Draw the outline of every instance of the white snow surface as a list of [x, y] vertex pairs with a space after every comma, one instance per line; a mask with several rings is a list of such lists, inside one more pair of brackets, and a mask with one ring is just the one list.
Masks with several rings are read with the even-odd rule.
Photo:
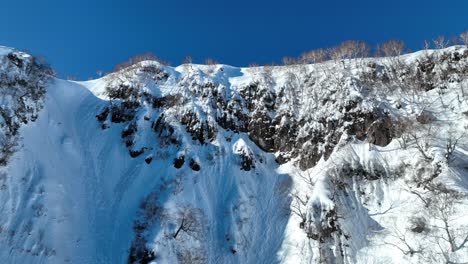
[[[252, 141], [247, 133], [236, 133], [218, 127], [215, 139], [207, 144], [196, 144], [176, 117], [188, 109], [198, 113], [201, 121], [212, 120], [213, 113], [204, 100], [196, 97], [190, 98], [183, 83], [205, 83], [209, 81], [223, 85], [226, 96], [232, 96], [254, 79], [276, 91], [293, 83], [288, 74], [298, 70], [295, 66], [275, 67], [271, 69], [272, 84], [259, 77], [264, 67], [252, 69], [227, 66], [182, 65], [178, 67], [161, 66], [170, 74], [166, 82], [158, 83], [133, 77], [124, 81], [138, 82], [152, 95], [159, 97], [181, 93], [189, 99], [181, 106], [153, 110], [150, 105], [141, 105], [137, 114], [138, 129], [136, 133], [134, 149], [149, 147], [143, 155], [132, 158], [121, 136], [126, 123], [112, 123], [108, 129], [102, 129], [96, 117], [109, 102], [106, 87], [120, 77], [119, 73], [114, 73], [97, 80], [78, 82], [55, 79], [47, 86], [44, 104], [37, 120], [21, 126], [19, 146], [7, 166], [1, 168], [0, 214], [0, 259], [5, 263], [127, 263], [131, 246], [135, 239], [135, 222], [141, 218], [141, 203], [152, 194], [157, 195], [161, 213], [144, 231], [146, 247], [155, 253], [154, 263], [183, 263], [181, 254], [199, 255], [200, 259], [192, 258], [192, 263], [321, 263], [323, 257], [320, 248], [326, 246], [334, 252], [344, 246], [344, 254], [333, 257], [332, 263], [444, 263], [444, 255], [406, 254], [403, 238], [412, 247], [429, 252], [446, 252], [446, 245], [437, 246], [436, 237], [408, 231], [414, 216], [425, 217], [434, 231], [439, 222], [413, 190], [426, 191], [412, 182], [416, 174], [424, 174], [424, 168], [441, 162], [442, 171], [435, 181], [443, 183], [463, 193], [468, 192], [468, 150], [464, 134], [468, 126], [468, 99], [461, 95], [459, 85], [468, 88], [468, 76], [461, 76], [462, 81], [456, 84], [447, 81], [442, 96], [439, 88], [419, 93], [369, 94], [360, 86], [351, 83], [328, 99], [333, 100], [349, 100], [361, 95], [370, 96], [360, 106], [365, 109], [372, 104], [384, 105], [393, 116], [413, 118], [423, 110], [431, 112], [436, 118], [432, 129], [437, 132], [427, 151], [434, 160], [425, 164], [417, 148], [411, 146], [403, 150], [398, 137], [385, 147], [376, 146], [344, 133], [328, 159], [323, 158], [313, 167], [305, 171], [299, 169], [295, 158], [280, 166], [276, 161], [276, 154], [264, 151]], [[299, 227], [300, 217], [290, 211], [295, 193], [307, 198], [307, 218], [320, 223], [326, 212], [337, 210], [341, 230], [350, 239], [321, 245], [317, 240], [308, 238], [304, 230]], [[311, 117], [326, 112], [330, 118], [340, 115], [337, 109], [313, 108], [320, 91], [305, 87], [306, 91], [300, 98], [284, 95], [285, 102], [276, 111]], [[162, 110], [182, 140], [179, 145], [168, 145], [157, 138], [143, 117], [156, 118]], [[346, 194], [334, 196], [339, 188], [331, 176], [344, 164], [361, 167], [366, 171], [381, 172], [387, 176], [372, 180], [351, 176], [345, 180]], [[185, 207], [196, 208], [200, 228], [195, 236], [183, 231], [177, 238], [173, 237], [180, 222], [177, 211]], [[460, 197], [461, 204], [454, 210], [453, 225], [462, 226], [467, 222], [468, 203]], [[453, 134], [460, 135], [453, 163], [444, 162], [447, 139]], [[304, 72], [318, 72], [318, 81], [326, 82], [327, 77], [320, 74], [322, 67], [337, 67], [333, 61], [318, 65], [307, 65]], [[468, 262], [468, 247], [448, 254], [453, 263]], [[239, 168], [243, 156], [252, 157], [255, 167], [248, 171]], [[416, 62], [423, 52], [402, 56], [406, 63]], [[174, 168], [173, 161], [183, 155], [186, 161], [180, 169]], [[191, 169], [188, 164], [191, 158], [201, 166], [199, 171]], [[287, 101], [296, 99], [303, 100], [296, 109]], [[5, 56], [11, 49], [0, 46], [0, 56]], [[446, 52], [463, 51], [465, 47], [450, 47]], [[402, 101], [402, 108], [397, 110], [393, 105]], [[139, 66], [160, 64], [146, 61]], [[317, 122], [309, 122], [307, 126], [320, 126]], [[144, 162], [147, 157], [153, 158], [150, 164]], [[305, 178], [311, 179], [313, 186], [305, 182]], [[365, 60], [386, 61], [382, 58]]]

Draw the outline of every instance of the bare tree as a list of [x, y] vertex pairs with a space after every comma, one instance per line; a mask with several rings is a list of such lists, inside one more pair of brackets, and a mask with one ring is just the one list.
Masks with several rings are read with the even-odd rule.
[[406, 118], [401, 118], [395, 122], [394, 127], [394, 132], [398, 137], [399, 135], [399, 143], [402, 149], [407, 149], [409, 143], [411, 139], [409, 132], [412, 128], [412, 123], [410, 119]]
[[418, 254], [423, 252], [423, 248], [418, 244], [413, 244], [408, 237], [407, 233], [408, 231], [407, 230], [401, 231], [395, 223], [393, 223], [393, 225], [391, 229], [390, 228], [391, 233], [389, 235], [390, 238], [392, 238], [390, 242], [389, 240], [384, 241], [384, 245], [389, 245], [397, 249], [403, 253], [405, 255], [414, 256], [412, 255]]
[[145, 53], [136, 55], [130, 58], [126, 61], [122, 63], [118, 64], [114, 67], [114, 72], [122, 70], [138, 63], [144, 61], [156, 61], [163, 65], [169, 65], [169, 63], [159, 58], [152, 53], [148, 52]]
[[465, 133], [464, 133], [460, 135], [456, 135], [454, 131], [449, 131], [449, 135], [447, 139], [446, 145], [445, 156], [447, 163], [450, 163], [453, 159], [453, 155], [457, 147], [457, 146], [461, 139], [462, 139], [466, 136]]
[[300, 195], [299, 191], [295, 190], [291, 195], [293, 199], [291, 205], [291, 212], [300, 217], [301, 221], [299, 225], [300, 229], [305, 229], [305, 226], [307, 218], [307, 209], [306, 207], [308, 202], [310, 198], [308, 195], [302, 196]]
[[[300, 217], [301, 219], [300, 228], [307, 231], [306, 223], [307, 217], [307, 205], [310, 199], [309, 195], [303, 195], [297, 190], [291, 193], [292, 198], [291, 207], [291, 212]], [[308, 189], [311, 190], [314, 188], [315, 182], [310, 172], [311, 171], [302, 171], [297, 169], [295, 174], [306, 184]]]
[[326, 50], [322, 49], [315, 49], [317, 50], [312, 50], [304, 53], [301, 55], [300, 60], [301, 62], [306, 64], [313, 63], [320, 63], [325, 61], [326, 59], [327, 61], [327, 54]]
[[379, 46], [379, 50], [384, 56], [389, 57], [399, 56], [402, 55], [405, 48], [405, 45], [403, 41], [397, 40], [390, 40], [386, 42]]
[[468, 46], [468, 31], [467, 31], [460, 33], [459, 38], [460, 36], [460, 39], [465, 46]]
[[327, 50], [328, 56], [333, 60], [337, 62], [338, 62], [345, 58], [345, 54], [341, 46], [336, 46], [338, 47], [328, 48]]
[[212, 66], [220, 63], [217, 62], [217, 61], [211, 58], [206, 58], [204, 63], [207, 65]]
[[343, 42], [340, 47], [341, 50], [345, 57], [349, 59], [366, 57], [369, 55], [370, 47], [366, 42], [362, 41], [359, 41], [350, 40]]
[[193, 73], [193, 68], [192, 64], [193, 62], [192, 57], [191, 55], [187, 55], [184, 59], [182, 63], [182, 67], [183, 67], [185, 72], [188, 73], [182, 78], [186, 78], [190, 79], [192, 77]]
[[193, 59], [191, 55], [187, 55], [187, 57], [186, 55], [183, 61], [183, 64], [191, 64], [193, 63]]
[[293, 65], [298, 64], [298, 63], [297, 59], [296, 59], [292, 57], [283, 57], [282, 61], [283, 63], [283, 65]]
[[437, 49], [441, 49], [445, 48], [449, 45], [449, 41], [443, 36], [439, 36], [435, 39], [433, 39], [433, 42], [435, 46]]
[[441, 258], [444, 262], [453, 264], [458, 263], [468, 263], [466, 258], [465, 262], [461, 262], [459, 252], [466, 252], [468, 249], [468, 226], [461, 223], [460, 218], [464, 216], [458, 207], [466, 202], [466, 195], [458, 191], [449, 188], [442, 184], [432, 185], [431, 195], [431, 202], [429, 208], [435, 222], [432, 226], [433, 232], [429, 233], [428, 236], [437, 246], [435, 252], [429, 252], [432, 258], [437, 257]]
[[424, 40], [423, 47], [423, 49], [427, 51], [427, 50], [431, 48], [431, 46], [430, 41], [426, 40]]
[[424, 159], [429, 161], [433, 160], [433, 156], [432, 155], [428, 153], [429, 147], [429, 142], [430, 138], [423, 136], [417, 135], [417, 133], [413, 132], [412, 131], [409, 135], [409, 137], [413, 140], [415, 147], [423, 157]]
[[214, 73], [216, 69], [216, 65], [220, 63], [219, 62], [211, 58], [206, 58], [204, 62], [207, 67], [207, 72], [208, 74], [212, 74]]
[[329, 72], [328, 68], [323, 62], [330, 59], [330, 55], [329, 50], [321, 49], [315, 49], [317, 50], [312, 50], [302, 54], [300, 58], [300, 63], [304, 64], [308, 64], [313, 63], [317, 69], [321, 70], [325, 76], [328, 76], [330, 71]]
[[192, 237], [197, 238], [201, 235], [202, 231], [202, 225], [201, 221], [202, 213], [200, 209], [195, 208], [185, 205], [178, 209], [176, 213], [176, 220], [178, 223], [178, 227], [176, 231], [173, 236], [174, 239], [177, 238], [181, 231]]

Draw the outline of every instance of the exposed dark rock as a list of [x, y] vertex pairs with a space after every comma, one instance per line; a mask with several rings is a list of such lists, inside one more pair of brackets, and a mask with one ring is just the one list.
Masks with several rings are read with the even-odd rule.
[[128, 108], [123, 104], [118, 103], [113, 105], [112, 105], [110, 109], [111, 115], [111, 122], [116, 123], [122, 123], [131, 121], [134, 119], [136, 110], [135, 108]]
[[150, 164], [152, 162], [153, 158], [152, 156], [149, 156], [145, 158], [145, 162], [148, 164]]
[[190, 159], [189, 164], [190, 168], [195, 171], [200, 171], [201, 167], [200, 166], [194, 159]]
[[138, 150], [129, 150], [130, 156], [133, 158], [135, 158], [139, 156], [145, 152], [146, 148], [142, 147], [144, 148], [142, 148]]
[[254, 158], [250, 154], [246, 153], [243, 153], [240, 155], [241, 159], [241, 168], [239, 169], [246, 171], [250, 171], [250, 170], [255, 168], [254, 162]]
[[107, 93], [110, 99], [114, 100], [115, 99], [120, 99], [126, 101], [126, 100], [130, 100], [132, 98], [137, 98], [138, 96], [138, 92], [139, 92], [137, 88], [130, 86], [126, 84], [120, 84], [120, 85], [113, 87], [115, 86], [109, 86], [105, 88]]
[[110, 112], [109, 107], [105, 107], [100, 114], [96, 115], [96, 119], [97, 118], [99, 122], [103, 122], [107, 119], [109, 112]]
[[249, 136], [251, 140], [255, 143], [262, 149], [269, 152], [272, 152], [276, 150], [275, 143], [274, 145], [275, 128], [272, 123], [272, 120], [268, 116], [266, 112], [256, 112], [251, 119], [248, 126]]
[[425, 110], [421, 111], [416, 117], [416, 119], [419, 123], [424, 124], [428, 124], [434, 121], [435, 121], [435, 117], [429, 111]]
[[192, 140], [197, 141], [201, 144], [205, 144], [207, 141], [211, 141], [215, 139], [216, 135], [216, 130], [214, 126], [207, 121], [202, 122], [194, 112], [189, 112], [184, 114], [181, 119], [181, 123], [186, 126], [186, 131], [191, 134]]
[[392, 121], [390, 117], [387, 116], [379, 119], [372, 123], [368, 130], [367, 134], [367, 138], [368, 142], [372, 143], [372, 144], [380, 146], [384, 146], [388, 145], [391, 141], [393, 132], [392, 131], [393, 125]]
[[374, 164], [374, 166], [371, 166], [371, 169], [364, 168], [360, 163], [354, 164], [344, 163], [337, 173], [336, 177], [351, 178], [356, 177], [356, 178], [369, 180], [371, 181], [380, 179], [385, 178], [387, 174], [380, 164]]
[[411, 220], [411, 225], [410, 230], [415, 233], [422, 233], [428, 229], [426, 221], [426, 219], [422, 217], [416, 217]]
[[169, 96], [159, 97], [158, 98], [156, 97], [152, 98], [152, 105], [154, 108], [171, 107], [172, 107], [180, 103], [182, 98], [180, 95], [167, 95]]
[[136, 123], [132, 123], [126, 127], [122, 132], [121, 134], [121, 138], [125, 138], [130, 136], [134, 134], [137, 130], [137, 126]]
[[157, 65], [148, 65], [140, 67], [140, 71], [151, 76], [152, 79], [158, 82], [167, 80], [169, 77], [169, 73], [168, 73], [161, 67]]
[[19, 130], [22, 124], [27, 124], [36, 120], [39, 112], [43, 106], [43, 101], [46, 91], [45, 86], [51, 79], [50, 75], [53, 71], [47, 64], [41, 63], [34, 57], [23, 57], [20, 52], [13, 51], [6, 55], [2, 62], [5, 72], [0, 73], [0, 83], [2, 98], [10, 98], [0, 108], [0, 114], [2, 121], [0, 127], [0, 166], [6, 166], [9, 159], [15, 151], [19, 137]]
[[289, 160], [290, 162], [290, 157], [286, 154], [281, 153], [276, 157], [275, 161], [279, 164], [280, 164], [280, 165], [288, 162]]
[[[215, 140], [220, 128], [237, 133], [247, 133], [252, 141], [264, 151], [275, 153], [277, 162], [284, 163], [297, 158], [300, 169], [312, 168], [322, 157], [326, 160], [330, 157], [343, 133], [379, 146], [385, 146], [397, 135], [392, 115], [387, 115], [369, 99], [363, 97], [374, 87], [383, 87], [389, 90], [404, 86], [417, 91], [429, 90], [440, 86], [440, 80], [451, 80], [455, 83], [468, 69], [465, 62], [468, 51], [442, 52], [439, 56], [423, 55], [414, 63], [383, 64], [378, 61], [368, 63], [359, 76], [355, 76], [324, 80], [319, 80], [311, 74], [300, 77], [294, 73], [288, 73], [295, 84], [288, 83], [279, 88], [273, 88], [276, 80], [266, 74], [246, 86], [233, 90], [222, 81], [215, 82], [205, 75], [200, 79], [181, 76], [178, 84], [183, 93], [157, 97], [150, 94], [143, 86], [124, 81], [108, 87], [109, 96], [114, 99], [109, 107], [108, 113], [112, 122], [117, 123], [133, 122], [141, 105], [151, 105], [162, 112], [180, 104], [182, 112], [172, 122], [180, 122], [196, 144], [209, 144]], [[179, 144], [181, 135], [167, 122], [162, 113], [153, 124], [156, 136], [163, 141], [162, 145]], [[294, 110], [304, 109], [298, 99], [302, 90], [315, 89], [321, 93], [317, 98], [317, 103], [311, 105], [310, 110], [318, 113], [310, 116], [301, 114]], [[158, 83], [170, 77], [163, 67], [157, 65], [146, 68], [142, 65], [138, 75], [143, 73], [146, 81], [150, 77]], [[209, 110], [183, 108], [190, 98], [198, 98]], [[347, 86], [362, 89], [362, 93], [349, 94]], [[97, 116], [98, 120], [107, 120], [106, 111]], [[417, 122], [428, 123], [427, 119], [420, 116]], [[392, 107], [401, 108], [402, 104], [398, 103]], [[440, 67], [439, 63], [447, 64], [447, 67]], [[144, 117], [147, 122], [152, 114]], [[326, 112], [322, 108], [333, 110]]]
[[136, 249], [132, 250], [131, 251], [128, 259], [128, 263], [131, 264], [148, 264], [155, 260], [156, 258], [155, 254], [154, 252], [147, 249], [137, 251]]
[[22, 59], [18, 57], [18, 55], [14, 53], [9, 53], [7, 56], [7, 57], [10, 61], [11, 63], [15, 65], [19, 68], [23, 68], [24, 63]]
[[183, 155], [179, 157], [174, 159], [174, 167], [178, 169], [180, 169], [183, 165], [185, 161], [185, 157]]

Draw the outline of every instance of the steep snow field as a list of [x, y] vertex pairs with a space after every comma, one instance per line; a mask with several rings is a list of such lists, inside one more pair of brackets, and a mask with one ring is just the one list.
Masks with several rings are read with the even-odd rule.
[[[467, 191], [468, 185], [468, 153], [466, 132], [468, 127], [468, 50], [461, 45], [442, 50], [423, 51], [396, 58], [360, 59], [278, 67], [238, 68], [222, 65], [184, 65], [173, 68], [149, 60], [97, 80], [82, 82], [53, 79], [48, 81], [37, 118], [21, 124], [15, 150], [0, 173], [0, 259], [5, 263], [290, 263], [464, 263], [468, 261]], [[17, 51], [1, 47], [0, 54], [5, 65]], [[405, 78], [414, 73], [422, 89], [413, 88]], [[403, 73], [390, 71], [392, 63], [398, 63]], [[1, 89], [17, 89], [9, 83], [2, 83]], [[2, 100], [2, 110], [11, 108], [9, 101]], [[16, 74], [12, 66], [1, 71]], [[1, 120], [2, 129], [11, 123]]]

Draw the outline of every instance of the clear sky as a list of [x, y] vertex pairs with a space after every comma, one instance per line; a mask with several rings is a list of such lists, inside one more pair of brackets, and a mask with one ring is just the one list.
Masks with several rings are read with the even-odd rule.
[[386, 0], [327, 0], [323, 1], [305, 0], [266, 1], [246, 0], [227, 1], [219, 0], [74, 0], [0, 0], [0, 45], [9, 46], [45, 56], [62, 78], [71, 74], [81, 79], [96, 77], [97, 70], [110, 71], [115, 65], [134, 55], [149, 51], [175, 65], [179, 65], [187, 54], [191, 54], [195, 62], [203, 62], [207, 56], [220, 62], [237, 66], [245, 66], [252, 62], [261, 63], [280, 62], [283, 56], [297, 56], [305, 51], [320, 47], [330, 47], [348, 39], [369, 41], [372, 45], [392, 38], [404, 40], [412, 50], [421, 49], [424, 39], [431, 39], [441, 35], [455, 35], [468, 29], [468, 0]]

